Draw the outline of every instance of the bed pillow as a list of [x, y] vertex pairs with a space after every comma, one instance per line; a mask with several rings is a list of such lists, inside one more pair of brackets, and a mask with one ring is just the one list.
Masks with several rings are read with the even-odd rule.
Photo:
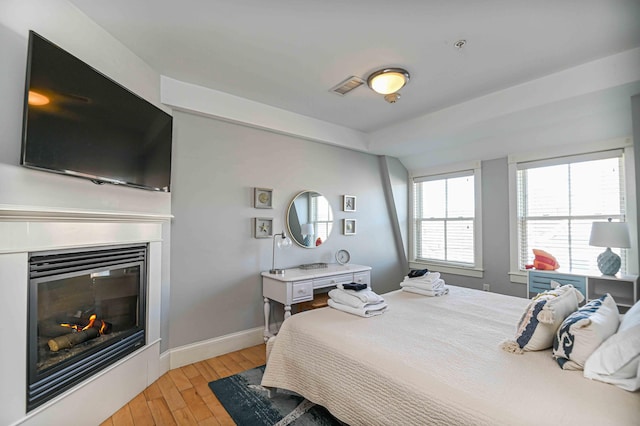
[[616, 332], [620, 323], [618, 310], [614, 300], [609, 293], [597, 299], [594, 299], [566, 318], [558, 329], [553, 342], [553, 355], [560, 367], [566, 370], [582, 370], [587, 359], [602, 343]]
[[554, 336], [557, 329], [566, 317], [578, 309], [578, 305], [584, 298], [582, 294], [571, 285], [565, 285], [539, 294], [531, 300], [517, 325], [515, 340], [507, 340], [501, 344], [502, 349], [508, 352], [519, 353], [526, 351], [533, 351], [544, 350], [552, 347]]
[[584, 367], [584, 377], [612, 384], [629, 391], [635, 391], [640, 389], [640, 302], [637, 302], [624, 316], [616, 333], [599, 346], [587, 360]]

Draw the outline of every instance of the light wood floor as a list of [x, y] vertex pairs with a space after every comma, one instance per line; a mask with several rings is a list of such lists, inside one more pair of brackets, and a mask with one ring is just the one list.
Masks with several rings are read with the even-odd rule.
[[172, 370], [165, 374], [100, 425], [105, 426], [174, 425], [236, 425], [207, 385], [211, 381], [225, 377], [265, 364], [266, 360], [265, 344], [255, 346]]

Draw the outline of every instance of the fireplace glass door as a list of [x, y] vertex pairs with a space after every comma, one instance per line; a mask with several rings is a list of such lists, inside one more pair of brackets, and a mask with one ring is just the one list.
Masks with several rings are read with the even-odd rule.
[[29, 364], [28, 404], [31, 409], [50, 399], [84, 379], [144, 345], [146, 268], [146, 246], [126, 246], [74, 251], [35, 253], [30, 257]]

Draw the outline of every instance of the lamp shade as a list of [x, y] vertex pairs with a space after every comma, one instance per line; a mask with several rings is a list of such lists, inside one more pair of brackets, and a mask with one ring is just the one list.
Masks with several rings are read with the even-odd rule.
[[302, 224], [301, 227], [301, 233], [303, 236], [306, 235], [313, 235], [314, 233], [314, 229], [313, 224], [309, 223], [305, 224]]
[[385, 95], [397, 92], [399, 90], [409, 81], [409, 74], [406, 70], [398, 68], [388, 68], [377, 71], [370, 75], [367, 81], [369, 87], [377, 93]]
[[630, 248], [630, 240], [628, 227], [626, 222], [593, 222], [590, 236], [589, 245], [594, 246], [601, 247]]

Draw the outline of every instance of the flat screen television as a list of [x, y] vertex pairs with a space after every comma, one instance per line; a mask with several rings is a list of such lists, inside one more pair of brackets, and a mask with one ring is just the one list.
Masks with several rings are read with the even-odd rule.
[[169, 192], [171, 171], [172, 116], [136, 95], [69, 53], [30, 30], [24, 108], [21, 165], [31, 168], [89, 179], [98, 184], [107, 183], [130, 186], [148, 190]]

